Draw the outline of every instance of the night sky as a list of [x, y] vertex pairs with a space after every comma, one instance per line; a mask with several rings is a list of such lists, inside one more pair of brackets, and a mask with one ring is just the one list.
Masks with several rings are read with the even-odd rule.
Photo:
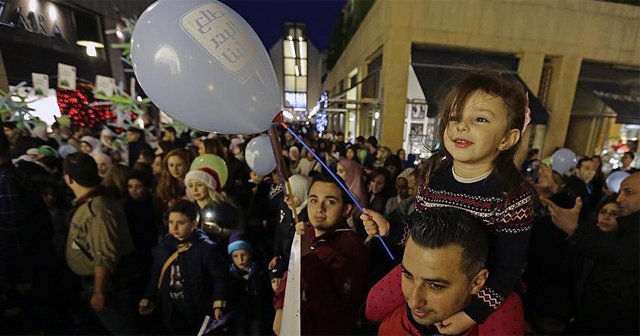
[[308, 39], [321, 51], [325, 50], [332, 33], [334, 25], [340, 14], [342, 8], [346, 2], [345, 0], [220, 0], [228, 5], [241, 15], [259, 35], [267, 50], [283, 35], [283, 22], [299, 22], [306, 23]]

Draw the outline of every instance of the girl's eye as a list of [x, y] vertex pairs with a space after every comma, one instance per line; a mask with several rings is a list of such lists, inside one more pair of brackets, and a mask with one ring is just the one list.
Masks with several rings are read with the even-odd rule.
[[476, 117], [475, 120], [477, 122], [488, 122], [488, 120], [486, 118], [482, 117]]
[[455, 122], [457, 122], [458, 121], [458, 117], [456, 116], [451, 116], [450, 119], [450, 121]]

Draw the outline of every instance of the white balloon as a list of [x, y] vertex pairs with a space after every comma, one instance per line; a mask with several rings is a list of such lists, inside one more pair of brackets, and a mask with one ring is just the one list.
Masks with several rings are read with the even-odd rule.
[[275, 116], [281, 109], [281, 97], [275, 73], [270, 58], [256, 33], [243, 18], [226, 5], [214, 0], [160, 0], [148, 7], [136, 23], [131, 42], [131, 55], [136, 76], [144, 91], [158, 107], [185, 124], [204, 131], [223, 133], [258, 133], [267, 129]]
[[618, 171], [611, 173], [606, 179], [606, 184], [608, 189], [613, 192], [618, 193], [620, 189], [621, 184], [625, 178], [631, 175], [627, 172], [623, 171]]
[[277, 165], [269, 136], [263, 134], [252, 139], [247, 145], [245, 149], [245, 158], [248, 165], [258, 176], [265, 176], [271, 173], [275, 169]]
[[552, 169], [556, 171], [561, 174], [565, 174], [567, 172], [576, 165], [577, 161], [576, 155], [572, 150], [565, 148], [561, 148], [553, 153], [551, 159], [551, 163]]

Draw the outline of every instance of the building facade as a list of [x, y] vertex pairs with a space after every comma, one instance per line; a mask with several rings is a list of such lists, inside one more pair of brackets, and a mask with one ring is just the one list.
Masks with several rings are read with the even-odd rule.
[[297, 121], [306, 120], [306, 112], [316, 106], [321, 93], [322, 56], [315, 46], [307, 39], [304, 23], [285, 23], [283, 30], [283, 36], [270, 48], [269, 53], [278, 81], [282, 95], [283, 106]]
[[[354, 98], [346, 101], [354, 104], [353, 115], [357, 119], [355, 130], [361, 135], [379, 135], [381, 142], [393, 149], [404, 147], [410, 150], [411, 133], [428, 137], [432, 126], [437, 94], [460, 64], [490, 65], [512, 74], [526, 86], [539, 105], [534, 114], [535, 127], [530, 127], [524, 135], [522, 148], [539, 147], [545, 157], [558, 147], [569, 147], [579, 155], [592, 155], [613, 134], [620, 133], [621, 128], [627, 129], [628, 141], [637, 143], [637, 127], [640, 122], [640, 7], [600, 1], [470, 0], [441, 1], [433, 0], [377, 0], [373, 5], [323, 83], [323, 88], [329, 91], [332, 100], [337, 103], [351, 91]], [[341, 127], [346, 130], [349, 126], [345, 123]]]

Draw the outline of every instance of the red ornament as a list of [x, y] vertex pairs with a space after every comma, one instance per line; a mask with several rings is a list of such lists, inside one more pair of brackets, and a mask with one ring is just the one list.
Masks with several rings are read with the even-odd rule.
[[[71, 90], [57, 89], [57, 101], [62, 115], [67, 116], [71, 121], [73, 125], [80, 126], [86, 126], [92, 128], [101, 126], [114, 120], [115, 115], [111, 111], [109, 105], [88, 106], [91, 104], [105, 102], [94, 98], [92, 91], [95, 85], [83, 82], [78, 82], [75, 90]], [[136, 120], [136, 116], [132, 114], [132, 120]]]

